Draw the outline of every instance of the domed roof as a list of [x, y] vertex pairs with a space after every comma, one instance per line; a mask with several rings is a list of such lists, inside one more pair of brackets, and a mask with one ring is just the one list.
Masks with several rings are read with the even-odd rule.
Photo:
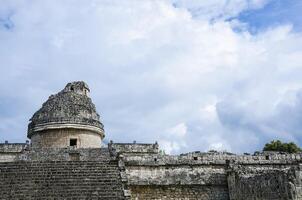
[[103, 125], [100, 121], [99, 115], [96, 111], [95, 105], [92, 102], [88, 95], [90, 91], [88, 85], [82, 81], [68, 83], [64, 89], [55, 95], [51, 95], [48, 99], [36, 113], [32, 117], [28, 126], [28, 137], [30, 138], [36, 132], [49, 129], [73, 128], [80, 129], [84, 129], [93, 131], [99, 134], [104, 138], [104, 132]]

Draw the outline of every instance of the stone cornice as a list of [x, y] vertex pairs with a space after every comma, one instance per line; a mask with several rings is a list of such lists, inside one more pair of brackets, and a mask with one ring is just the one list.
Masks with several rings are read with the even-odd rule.
[[102, 128], [95, 126], [85, 124], [71, 123], [63, 123], [53, 122], [49, 122], [47, 123], [39, 124], [34, 126], [29, 129], [28, 130], [28, 138], [31, 138], [31, 136], [38, 132], [46, 130], [57, 129], [74, 129], [87, 130], [91, 131], [100, 135], [103, 140], [104, 136], [104, 131]]

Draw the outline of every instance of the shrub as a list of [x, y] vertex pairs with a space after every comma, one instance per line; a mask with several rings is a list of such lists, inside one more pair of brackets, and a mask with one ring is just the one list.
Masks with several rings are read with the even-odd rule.
[[301, 152], [301, 150], [296, 144], [292, 142], [288, 143], [283, 143], [279, 140], [274, 140], [269, 143], [265, 144], [263, 151], [275, 151], [291, 153], [296, 153]]

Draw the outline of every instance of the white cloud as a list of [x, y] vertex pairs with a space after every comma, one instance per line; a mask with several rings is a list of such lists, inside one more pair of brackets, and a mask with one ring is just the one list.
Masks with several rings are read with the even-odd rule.
[[180, 123], [175, 126], [167, 130], [167, 133], [172, 137], [177, 137], [182, 138], [186, 136], [187, 132], [187, 127], [185, 123]]
[[161, 148], [159, 149], [164, 150], [165, 154], [172, 154], [176, 152], [179, 152], [181, 148], [181, 145], [180, 147], [179, 143], [171, 141], [165, 140], [161, 140], [159, 141], [160, 147]]
[[214, 143], [210, 144], [209, 149], [210, 150], [214, 150], [223, 151], [227, 149], [225, 148], [223, 143], [217, 142], [219, 143]]
[[[302, 63], [302, 33], [293, 33], [291, 25], [281, 25], [253, 35], [247, 32], [237, 32], [233, 30], [234, 23], [221, 20], [236, 15], [246, 9], [254, 9], [262, 7], [266, 1], [201, 1], [194, 4], [179, 1], [175, 8], [170, 1], [82, 1], [50, 1], [13, 2], [3, 3], [0, 16], [12, 12], [11, 20], [14, 25], [11, 30], [0, 28], [0, 48], [1, 74], [5, 74], [0, 80], [0, 106], [4, 111], [0, 111], [0, 118], [7, 124], [1, 126], [1, 132], [10, 132], [22, 139], [26, 133], [27, 121], [49, 95], [62, 89], [67, 82], [74, 80], [86, 80], [91, 89], [91, 95], [103, 120], [108, 140], [127, 142], [135, 140], [141, 142], [153, 142], [157, 140], [170, 153], [216, 148], [238, 152], [255, 150], [268, 140], [278, 137], [301, 142], [297, 133], [292, 130], [297, 127], [293, 122], [286, 126], [272, 126], [271, 123], [282, 124], [281, 114], [287, 111], [279, 110], [280, 102], [296, 102], [290, 109], [295, 115], [294, 122], [299, 120], [299, 112], [293, 112], [300, 107], [296, 100], [298, 92], [301, 87]], [[206, 16], [193, 17], [189, 7], [200, 7], [198, 13]], [[16, 120], [17, 127], [10, 126], [12, 118]], [[208, 20], [217, 16], [221, 19], [214, 22]], [[5, 140], [8, 136], [1, 133], [0, 140]]]
[[214, 104], [209, 104], [201, 108], [200, 112], [201, 116], [201, 120], [207, 121], [208, 122], [212, 122], [216, 120], [217, 120], [217, 116], [216, 105]]
[[163, 132], [163, 134], [159, 140], [159, 144], [161, 147], [161, 149], [165, 150], [165, 152], [169, 154], [178, 152], [183, 148], [187, 147], [187, 145], [185, 141], [184, 141], [187, 135], [187, 125], [184, 123], [180, 123], [176, 125], [167, 129], [167, 130]]

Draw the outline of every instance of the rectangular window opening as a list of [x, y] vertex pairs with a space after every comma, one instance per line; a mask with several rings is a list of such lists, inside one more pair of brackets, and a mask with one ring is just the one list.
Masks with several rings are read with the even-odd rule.
[[77, 146], [77, 139], [70, 139], [70, 146]]

